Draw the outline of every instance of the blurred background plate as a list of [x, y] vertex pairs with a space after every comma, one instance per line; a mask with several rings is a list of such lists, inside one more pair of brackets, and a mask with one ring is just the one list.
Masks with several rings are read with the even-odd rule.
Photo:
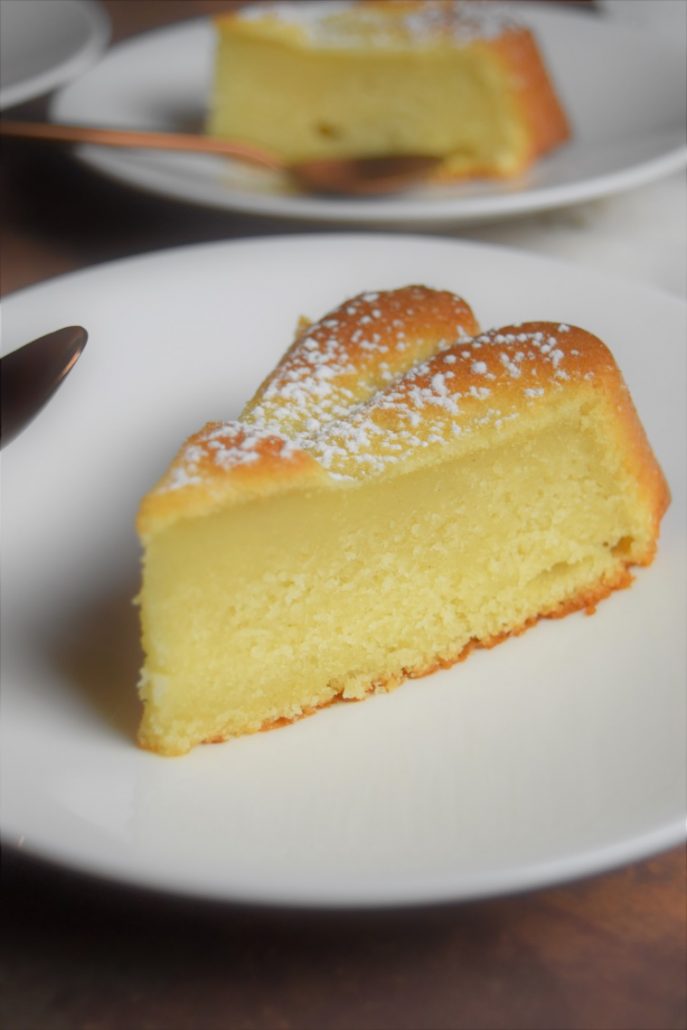
[[[662, 38], [590, 12], [522, 5], [522, 16], [534, 29], [573, 124], [572, 141], [538, 162], [522, 180], [419, 187], [402, 195], [365, 199], [323, 198], [294, 194], [281, 176], [209, 156], [81, 148], [76, 153], [90, 166], [131, 185], [195, 204], [274, 216], [346, 222], [437, 224], [492, 219], [589, 200], [646, 183], [686, 165], [686, 62], [683, 40]], [[99, 65], [63, 90], [53, 103], [50, 116], [56, 121], [175, 131], [202, 131], [210, 91], [214, 45], [212, 22], [199, 20], [152, 32], [113, 48]]]
[[71, 80], [87, 69], [106, 47], [110, 33], [109, 19], [100, 5], [90, 0], [0, 0], [0, 110], [39, 96]]
[[[22, 291], [4, 302], [4, 339], [9, 349], [58, 325], [81, 321], [91, 333], [88, 348], [62, 389], [29, 428], [3, 452], [2, 757], [0, 808], [5, 839], [23, 850], [100, 876], [208, 898], [317, 905], [400, 905], [492, 895], [566, 880], [646, 856], [683, 840], [687, 789], [685, 695], [685, 345], [687, 304], [660, 292], [514, 250], [412, 236], [322, 234], [187, 247], [101, 266]], [[136, 748], [138, 629], [133, 599], [138, 585], [137, 505], [186, 437], [208, 420], [234, 416], [288, 344], [300, 313], [316, 318], [354, 293], [417, 282], [465, 294], [484, 326], [531, 319], [563, 320], [595, 331], [612, 347], [673, 492], [654, 565], [638, 571], [634, 585], [602, 602], [596, 614], [543, 622], [527, 633], [453, 667], [357, 705], [336, 705], [290, 727], [165, 759]]]

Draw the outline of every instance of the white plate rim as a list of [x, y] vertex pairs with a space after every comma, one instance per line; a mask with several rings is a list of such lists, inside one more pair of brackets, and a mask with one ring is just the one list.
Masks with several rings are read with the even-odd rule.
[[423, 201], [394, 201], [393, 207], [378, 209], [369, 217], [357, 201], [342, 201], [339, 206], [323, 198], [291, 196], [286, 205], [282, 196], [266, 194], [259, 198], [249, 194], [234, 193], [228, 205], [215, 203], [203, 187], [189, 182], [183, 193], [160, 190], [157, 172], [143, 165], [131, 165], [122, 153], [104, 153], [103, 148], [89, 145], [76, 147], [75, 153], [83, 163], [115, 182], [159, 194], [176, 203], [190, 202], [203, 208], [231, 210], [244, 214], [316, 223], [325, 222], [342, 225], [377, 224], [382, 228], [406, 224], [412, 232], [412, 223], [434, 224], [448, 221], [465, 225], [532, 214], [580, 204], [644, 186], [687, 167], [687, 146], [653, 158], [619, 173], [609, 173], [580, 184], [572, 197], [568, 188], [563, 185], [496, 197], [473, 197], [468, 208], [457, 202], [446, 201], [441, 213], [429, 213]]
[[[163, 180], [164, 170], [131, 160], [127, 153], [90, 146], [76, 147], [75, 154], [82, 163], [115, 181], [181, 202], [188, 202], [210, 208], [238, 211], [247, 214], [338, 224], [419, 226], [448, 222], [459, 224], [499, 219], [581, 203], [644, 185], [687, 166], [687, 141], [635, 162], [622, 169], [588, 176], [576, 182], [541, 186], [510, 192], [506, 186], [502, 192], [488, 195], [450, 198], [427, 198], [410, 193], [399, 198], [389, 197], [380, 202], [373, 199], [335, 199], [271, 193], [255, 194], [238, 190], [220, 191], [190, 177], [180, 186]], [[552, 7], [544, 12], [531, 4], [522, 9], [535, 25], [538, 15], [594, 26], [603, 32], [612, 28], [601, 18], [584, 11], [560, 10]], [[118, 46], [137, 44], [193, 30], [208, 20], [197, 18], [150, 31]], [[55, 121], [74, 120], [71, 108], [75, 94], [65, 87], [52, 100], [49, 115]], [[651, 38], [648, 46], [665, 47], [665, 41]], [[622, 31], [638, 36], [637, 28], [622, 26]]]
[[[202, 889], [196, 882], [177, 876], [160, 877], [159, 873], [141, 869], [136, 873], [116, 862], [109, 863], [100, 857], [96, 869], [75, 849], [45, 844], [26, 844], [18, 839], [17, 829], [3, 819], [0, 833], [6, 845], [35, 857], [99, 878], [174, 894], [221, 902], [313, 908], [395, 908], [493, 897], [547, 887], [607, 871], [658, 853], [682, 843], [687, 836], [687, 826], [683, 818], [677, 818], [617, 843], [542, 863], [531, 863], [520, 868], [518, 874], [506, 880], [499, 872], [460, 878], [460, 892], [456, 894], [454, 877], [437, 878], [429, 888], [425, 882], [406, 881], [403, 889], [410, 896], [398, 897], [398, 883], [389, 896], [380, 895], [378, 883], [369, 893], [359, 887], [352, 896], [333, 897], [265, 888], [264, 884], [245, 885], [235, 893], [215, 888]], [[109, 274], [109, 269], [143, 265], [161, 258], [187, 258], [201, 250], [273, 247], [309, 241], [314, 245], [338, 243], [341, 239], [360, 241], [385, 239], [392, 247], [406, 241], [432, 244], [468, 252], [497, 253], [512, 260], [525, 259], [540, 267], [549, 266], [568, 276], [577, 274], [588, 282], [601, 280], [627, 286], [635, 295], [645, 295], [687, 312], [687, 303], [660, 289], [635, 285], [618, 276], [604, 275], [600, 277], [564, 260], [547, 258], [491, 244], [442, 240], [418, 234], [382, 237], [378, 234], [350, 233], [344, 234], [302, 235], [197, 244], [125, 258], [54, 278], [10, 294], [5, 301], [27, 303], [46, 286], [57, 287], [64, 281], [72, 282]]]
[[68, 4], [79, 9], [88, 24], [89, 37], [79, 49], [68, 58], [42, 73], [0, 88], [0, 110], [15, 106], [39, 96], [67, 83], [88, 69], [106, 48], [111, 35], [111, 25], [105, 9], [95, 0], [67, 0]]
[[460, 892], [456, 891], [455, 878], [436, 879], [430, 888], [423, 880], [406, 880], [401, 885], [405, 896], [399, 896], [398, 887], [386, 897], [376, 883], [371, 890], [360, 887], [351, 895], [276, 889], [259, 883], [225, 891], [212, 886], [203, 889], [196, 880], [162, 875], [152, 870], [140, 870], [134, 875], [116, 862], [100, 861], [98, 869], [84, 860], [78, 849], [29, 846], [10, 829], [0, 832], [0, 841], [13, 852], [96, 880], [173, 897], [188, 898], [219, 904], [321, 910], [407, 909], [430, 905], [445, 905], [500, 898], [572, 884], [589, 877], [611, 873], [634, 863], [658, 856], [687, 842], [687, 827], [684, 820], [677, 819], [672, 823], [622, 843], [553, 862], [527, 865], [506, 883], [497, 873], [461, 880]]

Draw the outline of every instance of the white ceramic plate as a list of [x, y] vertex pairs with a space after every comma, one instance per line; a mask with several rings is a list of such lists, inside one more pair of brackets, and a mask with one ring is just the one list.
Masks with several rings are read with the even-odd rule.
[[[78, 153], [91, 167], [132, 185], [193, 203], [269, 215], [343, 221], [438, 223], [493, 218], [574, 203], [645, 183], [687, 164], [685, 140], [685, 52], [677, 40], [674, 45], [643, 32], [605, 23], [602, 18], [586, 14], [525, 8], [526, 17], [535, 28], [573, 122], [574, 140], [540, 162], [523, 180], [510, 184], [487, 182], [439, 187], [421, 187], [399, 196], [373, 199], [318, 198], [294, 194], [278, 175], [210, 156], [81, 148]], [[196, 21], [150, 34], [114, 48], [96, 68], [64, 90], [53, 104], [51, 115], [55, 121], [176, 130], [198, 130], [203, 123], [213, 62], [213, 31], [208, 21]]]
[[69, 81], [87, 69], [105, 48], [110, 34], [109, 21], [103, 9], [91, 0], [0, 0], [0, 110], [41, 95]]
[[[607, 868], [674, 844], [683, 836], [685, 808], [685, 303], [516, 251], [413, 237], [359, 236], [281, 238], [182, 249], [108, 265], [18, 293], [4, 304], [7, 349], [62, 324], [81, 321], [92, 334], [84, 356], [50, 406], [3, 454], [4, 505], [3, 598], [2, 824], [5, 837], [28, 851], [100, 875], [168, 890], [219, 898], [316, 905], [390, 905], [473, 897], [541, 885]], [[299, 312], [317, 316], [361, 288], [391, 287], [419, 281], [456, 290], [471, 300], [484, 326], [531, 318], [559, 319], [595, 330], [613, 346], [675, 494], [654, 566], [638, 573], [635, 585], [602, 603], [596, 615], [549, 622], [449, 670], [356, 705], [338, 705], [285, 729], [197, 750], [182, 759], [164, 759], [135, 748], [137, 625], [131, 598], [136, 591], [138, 551], [133, 525], [138, 500], [162, 471], [184, 437], [209, 419], [233, 416], [286, 346]]]

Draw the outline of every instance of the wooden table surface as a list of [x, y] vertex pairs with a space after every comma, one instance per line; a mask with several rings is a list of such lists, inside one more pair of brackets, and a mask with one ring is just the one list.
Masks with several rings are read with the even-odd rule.
[[[10, 1030], [194, 1030], [274, 1028], [278, 1030], [351, 1030], [355, 1028], [502, 1030], [564, 1030], [675, 1030], [687, 1026], [685, 849], [679, 848], [648, 861], [579, 883], [507, 899], [394, 913], [309, 914], [206, 905], [160, 897], [84, 879], [8, 852], [3, 865], [5, 903], [3, 925], [4, 1025]], [[3, 148], [2, 291], [6, 293], [57, 274], [123, 256], [203, 240], [302, 230], [303, 226], [201, 210], [135, 192], [97, 177], [45, 145], [14, 143]], [[192, 0], [108, 0], [114, 40], [181, 18], [226, 8], [229, 4]], [[16, 113], [42, 118], [45, 104], [36, 100]]]

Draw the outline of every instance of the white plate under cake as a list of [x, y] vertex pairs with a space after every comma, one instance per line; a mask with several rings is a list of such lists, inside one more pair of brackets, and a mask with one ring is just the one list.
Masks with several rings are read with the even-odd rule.
[[[571, 142], [540, 159], [528, 175], [513, 180], [422, 186], [398, 196], [353, 198], [307, 196], [296, 193], [283, 176], [211, 156], [117, 150], [93, 147], [78, 148], [76, 154], [92, 168], [138, 188], [201, 205], [288, 218], [334, 220], [346, 223], [425, 223], [468, 222], [557, 207], [607, 195], [651, 181], [685, 166], [687, 162], [685, 64], [681, 43], [652, 38], [650, 33], [605, 22], [603, 17], [565, 5], [522, 5], [517, 7], [526, 25], [532, 28], [572, 127]], [[201, 19], [149, 33], [113, 47], [98, 66], [58, 94], [50, 110], [55, 121], [172, 131], [200, 131], [205, 124], [211, 95], [216, 39], [211, 21]]]
[[[3, 452], [2, 752], [0, 814], [4, 842], [94, 875], [196, 896], [316, 905], [396, 905], [490, 895], [577, 877], [649, 854], [683, 839], [685, 814], [685, 439], [685, 303], [656, 291], [516, 251], [413, 236], [317, 235], [196, 246], [104, 265], [24, 291], [3, 302], [3, 344], [8, 350], [78, 317], [88, 329], [93, 346], [40, 417]], [[276, 731], [197, 748], [181, 759], [164, 759], [137, 748], [138, 617], [131, 602], [139, 577], [139, 550], [133, 526], [140, 499], [169, 462], [177, 445], [206, 421], [238, 417], [246, 400], [276, 365], [299, 314], [319, 315], [374, 284], [381, 290], [419, 281], [466, 296], [483, 326], [502, 326], [533, 317], [587, 328], [610, 346], [672, 492], [655, 559], [628, 590], [615, 591], [590, 619], [583, 613], [545, 622], [489, 651], [475, 650], [467, 661], [358, 704], [337, 704]]]

